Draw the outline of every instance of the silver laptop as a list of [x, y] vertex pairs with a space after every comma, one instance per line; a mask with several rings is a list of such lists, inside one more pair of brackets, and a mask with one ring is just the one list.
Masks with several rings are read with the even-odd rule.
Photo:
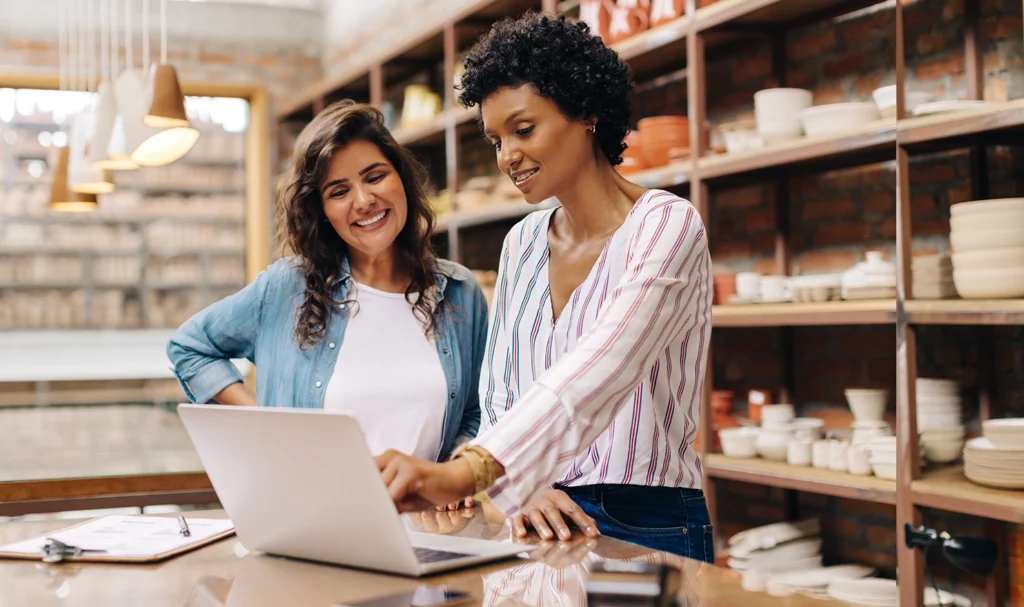
[[219, 499], [235, 527], [239, 539], [249, 549], [279, 555], [414, 576], [418, 576], [506, 558], [531, 550], [529, 546], [511, 543], [408, 532], [388, 493], [356, 419], [347, 414], [308, 410], [182, 404], [178, 411]]

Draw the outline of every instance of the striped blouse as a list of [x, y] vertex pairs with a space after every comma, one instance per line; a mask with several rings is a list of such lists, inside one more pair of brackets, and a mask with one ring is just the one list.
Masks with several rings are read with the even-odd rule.
[[480, 433], [474, 441], [503, 463], [506, 473], [488, 493], [496, 505], [510, 515], [553, 481], [572, 486], [606, 483], [701, 488], [701, 462], [693, 445], [700, 412], [699, 406], [711, 327], [711, 267], [704, 225], [692, 204], [668, 192], [650, 189], [635, 205], [620, 228], [612, 235], [587, 278], [576, 288], [559, 317], [554, 319], [550, 301], [548, 226], [554, 210], [533, 212], [510, 231], [503, 246], [480, 387], [482, 414]]

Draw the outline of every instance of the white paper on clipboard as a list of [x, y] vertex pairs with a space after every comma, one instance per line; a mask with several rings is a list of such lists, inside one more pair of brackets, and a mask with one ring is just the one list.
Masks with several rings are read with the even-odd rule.
[[75, 527], [53, 532], [49, 534], [0, 547], [0, 553], [40, 555], [49, 538], [86, 550], [102, 550], [95, 555], [107, 558], [148, 558], [174, 551], [196, 544], [233, 529], [232, 521], [225, 519], [212, 519], [186, 518], [190, 533], [189, 537], [181, 536], [177, 517], [106, 516]]

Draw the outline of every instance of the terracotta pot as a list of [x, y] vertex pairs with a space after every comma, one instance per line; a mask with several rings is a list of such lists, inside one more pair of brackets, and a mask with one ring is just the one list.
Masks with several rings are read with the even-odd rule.
[[727, 416], [731, 414], [733, 403], [734, 393], [730, 391], [719, 390], [711, 392], [711, 409], [713, 416]]
[[654, 27], [662, 23], [677, 19], [685, 14], [685, 0], [651, 0], [650, 17], [650, 26]]
[[697, 0], [697, 1], [696, 5], [698, 9], [701, 8], [706, 7], [711, 5], [718, 1], [719, 0]]
[[610, 22], [610, 17], [609, 8], [607, 0], [581, 0], [580, 5], [580, 20], [588, 25], [592, 33], [598, 36], [607, 44], [611, 44], [608, 30]]
[[674, 148], [688, 148], [690, 143], [689, 132], [689, 119], [684, 116], [655, 116], [642, 119], [638, 122], [638, 128], [642, 151], [646, 162], [653, 167], [662, 166], [669, 163], [670, 158], [670, 151]]
[[626, 135], [624, 142], [628, 148], [622, 152], [623, 163], [618, 166], [618, 169], [621, 174], [625, 174], [635, 172], [649, 168], [647, 163], [643, 156], [640, 142], [639, 133], [632, 131]]
[[627, 39], [649, 28], [648, 7], [648, 0], [619, 0], [608, 5], [608, 11], [610, 16], [607, 43], [614, 44]]
[[715, 274], [713, 278], [713, 304], [721, 305], [728, 304], [731, 297], [736, 294], [736, 275], [731, 273], [724, 273], [720, 274]]

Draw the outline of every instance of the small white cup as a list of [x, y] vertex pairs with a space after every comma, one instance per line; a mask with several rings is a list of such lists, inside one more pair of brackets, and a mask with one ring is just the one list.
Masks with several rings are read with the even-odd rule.
[[829, 468], [834, 471], [840, 472], [844, 472], [848, 471], [849, 464], [848, 459], [849, 444], [847, 441], [833, 440], [829, 447]]
[[822, 439], [813, 441], [812, 448], [812, 467], [825, 469], [829, 468], [830, 460], [830, 447], [831, 441], [826, 439]]
[[872, 469], [870, 463], [871, 456], [866, 444], [853, 444], [848, 451], [848, 466], [850, 474], [866, 476], [872, 474]]
[[803, 466], [809, 466], [812, 462], [812, 449], [813, 441], [807, 438], [792, 438], [788, 444], [787, 457], [787, 461], [790, 465]]
[[739, 297], [745, 299], [756, 299], [760, 297], [761, 274], [754, 272], [741, 272], [736, 275], [736, 292]]

